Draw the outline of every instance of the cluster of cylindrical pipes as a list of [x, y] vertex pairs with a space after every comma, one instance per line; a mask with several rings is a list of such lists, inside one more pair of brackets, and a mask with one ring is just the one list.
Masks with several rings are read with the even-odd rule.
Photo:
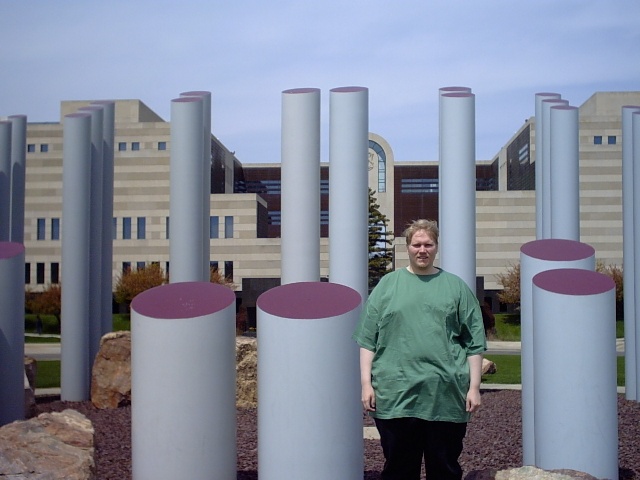
[[71, 401], [89, 400], [92, 362], [98, 352], [101, 337], [112, 330], [112, 266], [114, 154], [115, 101], [98, 101], [65, 116], [63, 120], [63, 169], [61, 269], [63, 283], [61, 315], [64, 320], [61, 326], [61, 399]]

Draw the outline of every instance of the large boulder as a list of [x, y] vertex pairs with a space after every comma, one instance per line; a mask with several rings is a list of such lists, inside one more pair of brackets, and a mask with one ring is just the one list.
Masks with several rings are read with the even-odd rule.
[[131, 400], [131, 336], [129, 331], [119, 331], [104, 335], [101, 340], [99, 350], [93, 365], [91, 384], [91, 403], [98, 408], [114, 408], [130, 404]]
[[74, 410], [64, 410], [63, 412], [45, 413], [29, 420], [13, 422], [0, 428], [0, 478], [6, 478], [42, 480], [95, 480], [94, 439], [94, 429], [88, 418]]
[[465, 476], [465, 480], [570, 480], [574, 479], [591, 480], [597, 480], [597, 478], [586, 473], [568, 469], [554, 470], [547, 471], [531, 466], [525, 466], [523, 467], [506, 470], [498, 471], [490, 469], [486, 470], [475, 470], [470, 472]]
[[37, 370], [37, 361], [33, 358], [25, 355], [24, 360], [24, 390], [25, 418], [29, 418], [35, 415], [36, 411], [36, 404], [35, 393]]

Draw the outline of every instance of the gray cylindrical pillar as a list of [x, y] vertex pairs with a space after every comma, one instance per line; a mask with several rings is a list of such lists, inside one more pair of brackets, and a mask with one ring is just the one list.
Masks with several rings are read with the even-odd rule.
[[101, 260], [101, 331], [102, 335], [113, 331], [113, 313], [112, 309], [113, 301], [113, 223], [114, 182], [114, 145], [115, 123], [115, 102], [108, 100], [93, 102], [103, 108], [103, 127], [102, 131], [103, 137], [102, 160], [102, 237]]
[[97, 104], [78, 109], [79, 111], [88, 113], [91, 117], [91, 133], [90, 202], [88, 207], [90, 212], [89, 269], [89, 358], [91, 366], [99, 349], [102, 334], [102, 253], [103, 241], [102, 237], [103, 227], [102, 213], [103, 191], [103, 108]]
[[360, 310], [361, 297], [358, 292], [342, 285], [320, 282], [307, 282], [284, 285], [270, 290], [260, 296], [257, 303], [258, 339], [258, 470], [261, 480], [301, 479], [310, 480], [338, 479], [353, 480], [362, 479], [363, 469], [362, 413], [361, 409], [358, 366], [358, 350], [353, 348], [353, 342], [350, 337]]
[[[635, 292], [635, 252], [638, 247], [635, 243], [634, 232], [634, 197], [639, 194], [634, 185], [634, 175], [638, 169], [634, 167], [634, 147], [640, 152], [640, 142], [634, 145], [633, 132], [633, 114], [640, 111], [640, 106], [622, 106], [622, 183], [623, 203], [622, 207], [623, 215], [623, 283], [625, 292], [624, 299], [625, 365], [625, 395], [627, 400], [636, 400], [640, 398], [638, 389], [637, 376], [638, 354], [636, 348], [636, 312], [638, 308], [635, 295], [628, 292]], [[637, 161], [635, 165], [640, 165]]]
[[330, 90], [330, 178], [329, 255], [329, 274], [331, 282], [348, 286], [360, 293], [364, 302], [368, 294], [368, 89], [363, 87], [341, 87]]
[[202, 231], [203, 265], [203, 276], [202, 281], [206, 282], [210, 281], [210, 235], [209, 228], [211, 205], [211, 162], [212, 158], [211, 151], [211, 137], [212, 125], [211, 114], [212, 110], [211, 101], [211, 92], [207, 91], [191, 91], [180, 93], [180, 97], [193, 97], [200, 98], [203, 103], [203, 161], [202, 165], [203, 169], [202, 177], [203, 183], [202, 187], [203, 199], [203, 227]]
[[[282, 186], [281, 203], [281, 284], [320, 280], [320, 90], [316, 88], [302, 88], [282, 91], [281, 158], [281, 182]], [[305, 231], [305, 241], [300, 241], [300, 231]]]
[[171, 133], [170, 176], [170, 210], [171, 228], [170, 249], [170, 283], [202, 280], [204, 259], [203, 254], [203, 183], [202, 179], [203, 169], [202, 165], [203, 153], [203, 102], [201, 97], [181, 97], [171, 101]]
[[535, 94], [535, 181], [536, 203], [536, 239], [546, 238], [543, 235], [543, 222], [542, 218], [543, 212], [543, 203], [544, 191], [548, 186], [543, 179], [545, 159], [543, 149], [543, 128], [542, 101], [549, 99], [560, 99], [561, 95], [556, 93], [543, 92]]
[[534, 391], [534, 352], [532, 280], [535, 275], [546, 270], [562, 268], [579, 268], [587, 270], [595, 270], [595, 250], [589, 245], [569, 240], [555, 239], [544, 239], [525, 243], [520, 250], [521, 335], [521, 369], [522, 399], [522, 431], [523, 465], [535, 465], [535, 459], [534, 404], [535, 400]]
[[27, 119], [26, 115], [12, 115], [7, 118], [12, 123], [11, 136], [12, 134], [11, 149], [11, 226], [10, 241], [24, 244], [25, 195], [26, 155], [26, 135]]
[[550, 185], [552, 156], [551, 155], [551, 141], [552, 133], [551, 126], [550, 111], [551, 107], [559, 105], [568, 105], [568, 100], [549, 98], [542, 101], [542, 170], [542, 238], [546, 239], [551, 238], [551, 221], [553, 213], [551, 209], [551, 190]]
[[[635, 253], [640, 252], [640, 111], [632, 113], [633, 143], [633, 161], [634, 165], [633, 178], [634, 191], [633, 194], [633, 240]], [[640, 312], [640, 254], [634, 254], [634, 293], [635, 315], [635, 325], [636, 381], [636, 400], [640, 399]]]
[[90, 224], [89, 215], [91, 171], [91, 115], [85, 112], [66, 115], [63, 122], [63, 167], [62, 180], [63, 184], [61, 270], [63, 281], [61, 315], [63, 319], [61, 327], [61, 399], [69, 401], [84, 401], [89, 399], [90, 385], [89, 341], [90, 333], [88, 320], [89, 314], [89, 264]]
[[580, 204], [579, 181], [579, 108], [567, 105], [557, 105], [550, 108], [551, 135], [550, 144], [551, 161], [549, 182], [552, 214], [551, 223], [551, 238], [566, 239], [580, 241]]
[[0, 121], [0, 241], [6, 242], [10, 241], [11, 196], [11, 130], [12, 124], [8, 121]]
[[476, 191], [475, 156], [475, 96], [470, 92], [440, 94], [440, 137], [439, 188], [440, 194], [439, 221], [446, 219], [445, 223], [440, 225], [440, 264], [443, 269], [457, 275], [464, 280], [472, 291], [476, 292], [476, 237], [475, 233], [476, 223], [475, 219]]
[[0, 242], [0, 313], [0, 378], [0, 426], [25, 418], [24, 361], [24, 279], [25, 249], [22, 244], [10, 242]]
[[533, 277], [533, 293], [535, 380], [535, 466], [546, 470], [569, 469], [588, 473], [597, 478], [618, 479], [618, 439], [615, 330], [615, 284], [611, 278], [600, 273], [578, 269], [561, 269], [542, 272]]
[[235, 296], [232, 290], [220, 285], [206, 282], [185, 282], [159, 286], [146, 291], [135, 297], [131, 304], [132, 326], [131, 378], [132, 382], [132, 462], [133, 480], [172, 480], [179, 478], [229, 480], [236, 478], [235, 337]]

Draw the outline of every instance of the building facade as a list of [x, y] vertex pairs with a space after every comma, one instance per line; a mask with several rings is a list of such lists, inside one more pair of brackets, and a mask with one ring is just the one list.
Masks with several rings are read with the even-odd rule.
[[[212, 135], [212, 180], [210, 224], [211, 264], [235, 282], [239, 299], [248, 309], [251, 318], [257, 295], [279, 283], [280, 263], [281, 184], [279, 164], [243, 164]], [[116, 104], [113, 263], [114, 286], [123, 271], [156, 262], [170, 274], [169, 253], [170, 230], [169, 195], [170, 123], [162, 119], [139, 100], [117, 100]], [[532, 116], [521, 126], [492, 159], [477, 161], [476, 212], [478, 293], [497, 310], [499, 306], [494, 294], [501, 289], [496, 276], [518, 262], [520, 245], [535, 239], [535, 120]], [[640, 92], [598, 92], [580, 106], [580, 194], [581, 240], [595, 247], [597, 259], [607, 264], [622, 264], [621, 109], [623, 105], [640, 104]], [[92, 102], [88, 101], [66, 101], [61, 104], [61, 122], [28, 123], [25, 213], [26, 285], [34, 291], [60, 281], [62, 226], [62, 117]], [[391, 145], [380, 135], [369, 133], [369, 182], [396, 238], [394, 242], [394, 269], [409, 264], [402, 232], [409, 221], [418, 218], [438, 219], [438, 163], [434, 161], [414, 162], [395, 161]], [[328, 280], [329, 190], [329, 164], [321, 164], [321, 276]]]

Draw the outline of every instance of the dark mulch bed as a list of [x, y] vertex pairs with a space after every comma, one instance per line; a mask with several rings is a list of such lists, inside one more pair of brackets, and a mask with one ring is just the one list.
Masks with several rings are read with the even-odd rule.
[[[463, 453], [460, 460], [465, 472], [481, 469], [503, 469], [520, 467], [522, 462], [521, 447], [521, 391], [483, 391], [483, 406], [469, 424]], [[39, 413], [72, 408], [81, 412], [92, 421], [95, 431], [97, 480], [125, 480], [131, 478], [131, 436], [130, 407], [124, 407], [114, 410], [99, 410], [93, 407], [90, 402], [64, 402], [54, 399], [41, 399], [38, 404]], [[619, 421], [619, 463], [621, 480], [640, 479], [640, 438], [637, 433], [640, 422], [640, 403], [625, 400], [623, 395], [619, 395], [618, 403]], [[257, 480], [257, 421], [255, 409], [238, 409], [237, 414], [238, 480]], [[365, 440], [364, 480], [378, 480], [384, 461], [378, 440]], [[364, 425], [372, 425], [371, 419], [364, 419]]]

